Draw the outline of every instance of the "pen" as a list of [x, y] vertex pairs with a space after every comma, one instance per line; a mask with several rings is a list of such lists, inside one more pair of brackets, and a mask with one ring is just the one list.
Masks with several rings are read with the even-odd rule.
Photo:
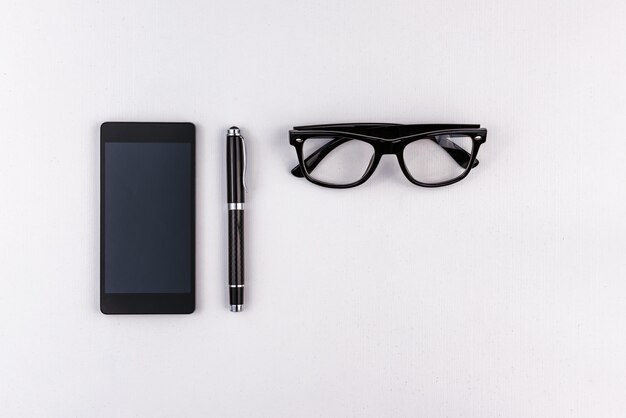
[[228, 226], [229, 230], [228, 266], [229, 274], [228, 280], [230, 307], [230, 312], [239, 312], [243, 310], [244, 296], [244, 211], [246, 186], [245, 182], [246, 170], [246, 152], [244, 139], [241, 135], [239, 128], [234, 126], [228, 129], [226, 151], [227, 177]]

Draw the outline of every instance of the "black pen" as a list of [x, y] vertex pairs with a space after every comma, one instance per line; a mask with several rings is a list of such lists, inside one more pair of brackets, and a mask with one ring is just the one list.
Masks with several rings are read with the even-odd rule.
[[227, 165], [227, 200], [228, 204], [229, 244], [228, 264], [229, 272], [228, 282], [229, 288], [230, 312], [239, 312], [243, 310], [244, 296], [244, 211], [246, 186], [245, 182], [246, 168], [246, 152], [244, 139], [241, 135], [239, 128], [233, 126], [228, 130], [227, 137], [226, 161]]

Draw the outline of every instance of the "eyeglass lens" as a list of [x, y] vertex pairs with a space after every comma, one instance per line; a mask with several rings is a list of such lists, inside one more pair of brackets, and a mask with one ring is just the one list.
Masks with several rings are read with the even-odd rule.
[[[362, 179], [369, 169], [375, 157], [375, 149], [370, 143], [360, 140], [337, 136], [320, 136], [307, 138], [303, 144], [303, 157], [306, 162], [305, 169], [311, 178], [319, 181], [335, 185], [346, 185], [354, 183]], [[426, 184], [434, 184], [449, 181], [457, 178], [469, 169], [473, 147], [473, 141], [470, 136], [461, 134], [437, 135], [416, 140], [406, 145], [403, 152], [403, 158], [406, 169], [414, 180]]]

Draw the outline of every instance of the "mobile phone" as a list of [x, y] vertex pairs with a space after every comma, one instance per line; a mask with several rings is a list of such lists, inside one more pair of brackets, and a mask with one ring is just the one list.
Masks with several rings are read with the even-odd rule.
[[101, 156], [100, 301], [100, 310], [106, 314], [141, 314], [192, 313], [195, 308], [195, 126], [191, 123], [106, 122], [102, 124], [100, 144]]

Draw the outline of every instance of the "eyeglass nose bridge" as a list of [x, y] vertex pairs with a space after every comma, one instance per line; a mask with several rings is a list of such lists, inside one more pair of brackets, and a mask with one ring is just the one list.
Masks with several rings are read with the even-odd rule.
[[385, 140], [381, 141], [382, 145], [380, 148], [381, 152], [382, 155], [389, 154], [397, 154], [398, 147], [400, 143], [400, 141], [394, 140]]

